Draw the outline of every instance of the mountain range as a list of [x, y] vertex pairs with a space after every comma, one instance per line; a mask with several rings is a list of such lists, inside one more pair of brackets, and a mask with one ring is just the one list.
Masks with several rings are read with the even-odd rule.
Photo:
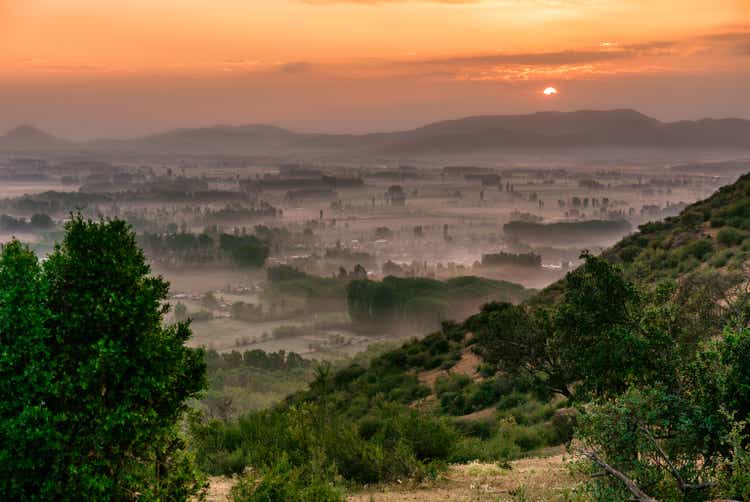
[[645, 148], [670, 149], [725, 149], [750, 151], [750, 119], [704, 119], [693, 121], [663, 122], [633, 110], [610, 110], [605, 111], [541, 112], [524, 115], [487, 115], [435, 122], [415, 129], [383, 133], [351, 134], [300, 133], [273, 126], [260, 124], [178, 129], [162, 133], [128, 139], [105, 139], [79, 143], [62, 139], [30, 126], [21, 126], [0, 137], [0, 150], [9, 151], [87, 150], [128, 151], [193, 154], [210, 153], [245, 154], [305, 153], [349, 153], [391, 155], [463, 154], [489, 152], [525, 152], [589, 148]]

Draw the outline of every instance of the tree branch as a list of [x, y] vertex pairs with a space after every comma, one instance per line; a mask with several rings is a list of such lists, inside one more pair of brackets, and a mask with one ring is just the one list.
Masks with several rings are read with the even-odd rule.
[[645, 493], [629, 478], [606, 462], [594, 451], [581, 451], [581, 454], [588, 458], [605, 470], [609, 475], [617, 479], [624, 484], [627, 489], [633, 494], [634, 498], [637, 502], [658, 502], [658, 500], [651, 497]]
[[707, 482], [695, 484], [686, 483], [680, 474], [678, 470], [671, 461], [668, 456], [648, 429], [644, 427], [640, 427], [641, 431], [646, 435], [653, 444], [667, 465], [668, 469], [677, 482], [680, 489], [683, 493], [689, 490], [700, 490], [712, 487], [716, 485], [716, 482]]

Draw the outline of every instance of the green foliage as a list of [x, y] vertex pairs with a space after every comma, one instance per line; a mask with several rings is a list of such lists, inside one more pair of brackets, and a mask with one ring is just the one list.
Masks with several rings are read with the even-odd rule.
[[[295, 489], [295, 479], [313, 479], [315, 484], [338, 483], [340, 479], [362, 483], [371, 483], [411, 477], [420, 478], [429, 472], [429, 463], [449, 458], [458, 435], [447, 422], [402, 406], [387, 404], [373, 410], [366, 420], [353, 421], [329, 408], [327, 402], [305, 403], [284, 408], [256, 412], [240, 417], [237, 422], [223, 422], [193, 423], [193, 433], [198, 446], [199, 460], [204, 469], [214, 474], [228, 474], [240, 472], [248, 466], [264, 473], [270, 487], [279, 485], [280, 489]], [[310, 466], [315, 474], [305, 471]]]
[[[696, 350], [685, 354], [678, 345], [664, 349], [676, 363], [657, 380], [639, 382], [610, 400], [599, 400], [592, 406], [587, 406], [579, 421], [578, 439], [586, 449], [593, 450], [640, 486], [648, 488], [648, 494], [662, 500], [701, 500], [711, 495], [710, 486], [694, 487], [708, 480], [720, 481], [714, 495], [724, 497], [741, 495], [748, 485], [742, 470], [746, 466], [747, 430], [746, 421], [750, 412], [750, 375], [747, 356], [750, 345], [750, 332], [744, 328], [737, 331], [727, 330], [720, 339], [702, 342]], [[623, 488], [610, 478], [595, 481], [591, 492], [608, 497], [615, 493], [624, 493]], [[748, 299], [744, 297], [738, 301], [745, 303]]]
[[683, 257], [693, 257], [698, 260], [702, 261], [713, 252], [714, 247], [711, 241], [707, 239], [700, 239], [684, 246], [681, 251]]
[[741, 244], [742, 242], [747, 236], [746, 234], [735, 229], [731, 228], [723, 228], [718, 232], [717, 237], [717, 242], [725, 246], [735, 246]]
[[255, 267], [262, 267], [270, 252], [269, 246], [254, 235], [245, 235], [241, 236], [226, 234], [221, 234], [219, 240], [219, 246], [222, 251], [228, 254], [235, 263], [240, 266]]
[[[607, 261], [624, 263], [627, 278], [651, 283], [666, 278], [675, 278], [680, 275], [698, 270], [701, 264], [713, 261], [712, 266], [720, 267], [729, 262], [728, 255], [717, 256], [717, 252], [740, 247], [750, 228], [750, 203], [747, 198], [750, 176], [744, 175], [735, 183], [724, 187], [707, 199], [688, 206], [679, 216], [667, 218], [663, 221], [644, 224], [639, 227], [640, 232], [624, 238], [616, 245], [602, 254]], [[710, 237], [707, 227], [720, 229], [716, 236], [716, 244]]]
[[[197, 395], [205, 385], [203, 353], [184, 347], [191, 331], [186, 323], [163, 327], [168, 286], [161, 278], [148, 275], [150, 271], [129, 227], [122, 221], [94, 223], [75, 216], [66, 226], [65, 238], [40, 268], [33, 256], [17, 242], [3, 248], [0, 288], [0, 338], [2, 345], [0, 368], [4, 383], [14, 384], [4, 391], [0, 416], [0, 480], [3, 494], [12, 499], [95, 499], [126, 498], [139, 491], [145, 498], [162, 499], [194, 492], [199, 488], [190, 472], [190, 463], [175, 432], [175, 424], [185, 410], [187, 400]], [[21, 376], [27, 383], [12, 381]]]
[[727, 443], [731, 448], [731, 453], [721, 460], [718, 466], [718, 476], [719, 492], [729, 498], [739, 500], [750, 500], [750, 450], [747, 436], [740, 431], [746, 428], [746, 424], [742, 422], [734, 424], [735, 426], [728, 436]]
[[334, 502], [343, 500], [343, 492], [328, 480], [333, 477], [329, 472], [318, 472], [319, 466], [294, 466], [284, 454], [279, 461], [269, 468], [264, 469], [263, 473], [256, 478], [253, 473], [247, 474], [238, 481], [232, 488], [232, 497], [235, 502], [258, 502], [279, 501], [302, 502]]
[[[575, 383], [577, 398], [585, 400], [588, 395], [601, 396], [621, 393], [631, 382], [662, 381], [673, 363], [668, 351], [679, 338], [688, 336], [683, 324], [676, 322], [677, 310], [671, 301], [673, 292], [668, 285], [651, 292], [642, 291], [624, 277], [622, 271], [601, 258], [583, 254], [584, 264], [566, 276], [562, 293], [553, 307], [523, 305], [489, 304], [477, 315], [467, 320], [466, 326], [476, 334], [476, 351], [499, 371], [514, 375], [527, 375], [554, 392], [573, 398], [572, 387]], [[707, 303], [693, 311], [703, 313], [713, 304]]]
[[310, 275], [288, 266], [279, 266], [267, 269], [268, 287], [264, 293], [266, 302], [270, 304], [286, 304], [290, 307], [296, 306], [303, 312], [344, 312], [346, 308], [346, 289], [348, 280], [344, 279], [325, 277]]
[[465, 375], [455, 374], [450, 376], [440, 377], [435, 383], [435, 392], [440, 402], [442, 411], [451, 415], [466, 415], [486, 408], [496, 403], [504, 396], [510, 393], [514, 388], [514, 383], [510, 378], [504, 377], [489, 378], [479, 382], [475, 382]]
[[380, 281], [360, 280], [352, 281], [347, 287], [347, 301], [349, 313], [352, 321], [362, 326], [380, 330], [393, 328], [402, 323], [407, 323], [415, 326], [419, 329], [433, 329], [439, 326], [441, 322], [449, 318], [474, 309], [477, 304], [488, 300], [519, 301], [528, 297], [531, 292], [516, 284], [475, 277], [459, 277], [441, 281], [425, 278], [402, 278], [390, 276]]
[[17, 240], [3, 246], [0, 258], [0, 341], [2, 349], [0, 356], [0, 474], [0, 492], [9, 497], [21, 498], [35, 496], [51, 499], [56, 489], [54, 479], [45, 479], [44, 474], [54, 467], [51, 461], [57, 453], [55, 445], [63, 438], [55, 427], [55, 412], [45, 405], [45, 400], [55, 389], [56, 370], [48, 364], [52, 359], [52, 336], [44, 326], [51, 315], [45, 303], [46, 286], [42, 281], [42, 271], [34, 254]]

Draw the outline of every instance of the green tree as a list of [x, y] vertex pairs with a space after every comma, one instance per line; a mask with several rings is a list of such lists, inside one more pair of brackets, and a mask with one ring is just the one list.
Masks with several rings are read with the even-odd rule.
[[[22, 418], [54, 423], [54, 434], [39, 427], [40, 438], [33, 442], [2, 441], [0, 459], [16, 454], [12, 448], [25, 447], [21, 462], [3, 462], [2, 485], [10, 499], [127, 499], [137, 497], [156, 500], [185, 498], [200, 488], [175, 426], [185, 409], [187, 400], [198, 395], [205, 386], [205, 365], [202, 352], [184, 346], [191, 333], [188, 322], [164, 327], [168, 284], [160, 277], [153, 277], [129, 226], [122, 221], [90, 222], [76, 216], [67, 224], [65, 237], [39, 270], [29, 253], [14, 242], [4, 251], [1, 274], [28, 279], [15, 287], [3, 279], [0, 333], [3, 353], [1, 373], [14, 370], [38, 380], [33, 386], [19, 387], [17, 396], [2, 394], [3, 411], [17, 405]], [[3, 437], [29, 436], [30, 431], [19, 431], [3, 412], [2, 432]], [[28, 333], [34, 342], [33, 359], [21, 352], [30, 342], [24, 338]]]

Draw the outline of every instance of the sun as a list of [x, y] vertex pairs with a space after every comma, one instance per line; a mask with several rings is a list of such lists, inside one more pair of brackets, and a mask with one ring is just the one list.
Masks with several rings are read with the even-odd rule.
[[558, 94], [558, 92], [556, 88], [552, 87], [547, 87], [543, 90], [543, 94], [547, 96], [552, 96]]

